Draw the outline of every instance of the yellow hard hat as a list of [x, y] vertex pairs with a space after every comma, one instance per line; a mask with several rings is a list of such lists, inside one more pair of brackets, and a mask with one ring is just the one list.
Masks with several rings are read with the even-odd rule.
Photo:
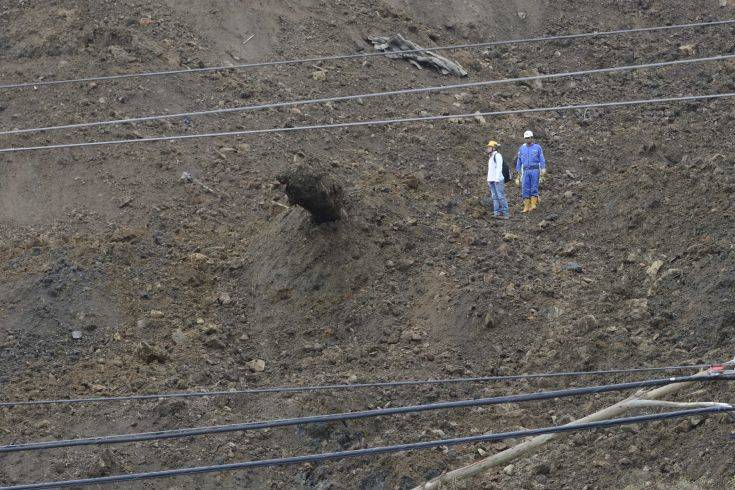
[[499, 147], [500, 145], [497, 141], [493, 140], [492, 140], [488, 142], [487, 147], [491, 147], [496, 148], [494, 147]]

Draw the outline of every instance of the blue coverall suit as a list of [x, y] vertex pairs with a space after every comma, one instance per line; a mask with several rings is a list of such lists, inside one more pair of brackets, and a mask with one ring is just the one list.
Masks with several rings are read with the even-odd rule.
[[539, 183], [540, 171], [546, 167], [546, 163], [541, 146], [534, 142], [532, 145], [523, 144], [519, 149], [516, 167], [516, 172], [522, 172], [522, 199], [528, 199], [539, 196]]

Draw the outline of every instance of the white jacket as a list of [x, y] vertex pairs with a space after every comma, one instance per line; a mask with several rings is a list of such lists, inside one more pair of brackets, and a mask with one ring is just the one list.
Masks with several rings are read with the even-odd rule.
[[496, 150], [489, 158], [488, 169], [487, 182], [504, 182], [503, 171], [503, 158], [501, 154]]

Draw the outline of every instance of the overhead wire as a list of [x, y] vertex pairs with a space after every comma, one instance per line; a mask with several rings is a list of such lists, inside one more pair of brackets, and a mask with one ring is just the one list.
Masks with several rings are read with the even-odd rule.
[[716, 21], [628, 29], [536, 37], [454, 45], [450, 45], [408, 50], [345, 54], [339, 55], [311, 57], [302, 59], [261, 62], [222, 66], [122, 74], [97, 76], [82, 78], [62, 80], [40, 80], [32, 82], [25, 82], [0, 84], [0, 90], [7, 89], [33, 88], [47, 86], [136, 78], [146, 78], [177, 75], [188, 75], [266, 67], [303, 64], [355, 59], [363, 59], [382, 56], [394, 56], [408, 54], [482, 48], [487, 47], [517, 44], [558, 41], [590, 38], [617, 35], [706, 27], [711, 27], [735, 24], [735, 19], [725, 19]]
[[722, 406], [676, 411], [655, 414], [626, 417], [586, 423], [573, 423], [567, 425], [456, 438], [343, 451], [328, 453], [279, 458], [264, 460], [148, 472], [73, 480], [37, 483], [4, 487], [0, 490], [38, 490], [52, 488], [64, 488], [148, 480], [152, 479], [188, 476], [249, 469], [283, 466], [339, 460], [351, 458], [365, 457], [419, 450], [424, 450], [447, 446], [452, 446], [508, 440], [548, 434], [571, 433], [648, 423], [659, 421], [722, 413], [732, 413], [734, 409], [730, 406]]
[[288, 133], [315, 130], [324, 130], [412, 123], [475, 118], [479, 116], [485, 117], [575, 110], [601, 108], [610, 108], [676, 102], [694, 102], [730, 98], [735, 96], [735, 92], [717, 94], [686, 96], [583, 104], [486, 112], [478, 112], [462, 114], [413, 117], [409, 118], [374, 120], [349, 122], [343, 123], [260, 129], [194, 134], [183, 134], [167, 136], [88, 142], [0, 148], [0, 153], [9, 153], [33, 151], [93, 147], [154, 142], [187, 140], [220, 137], [226, 137], [280, 133]]
[[37, 442], [0, 446], [0, 454], [74, 447], [107, 445], [191, 437], [315, 424], [347, 421], [451, 409], [480, 407], [513, 403], [520, 403], [632, 390], [682, 383], [699, 383], [735, 381], [735, 373], [711, 372], [706, 374], [585, 387], [513, 395], [396, 407], [293, 418], [206, 427], [179, 429], [142, 433]]
[[668, 67], [698, 63], [722, 61], [735, 59], [735, 54], [713, 56], [697, 58], [593, 69], [547, 74], [532, 75], [528, 76], [444, 85], [340, 96], [327, 97], [223, 108], [178, 113], [136, 117], [41, 127], [6, 130], [0, 131], [0, 136], [67, 130], [165, 120], [188, 117], [225, 114], [337, 102], [343, 102], [361, 100], [372, 98], [422, 94], [429, 93], [514, 83], [575, 77], [598, 74], [614, 73], [645, 69]]
[[588, 371], [578, 371], [509, 375], [420, 380], [408, 380], [346, 384], [329, 384], [323, 385], [268, 387], [232, 390], [168, 393], [116, 396], [104, 397], [60, 399], [6, 401], [0, 403], [0, 408], [26, 407], [54, 405], [83, 404], [117, 402], [197, 398], [287, 393], [289, 394], [362, 389], [387, 388], [397, 388], [411, 386], [419, 386], [446, 385], [468, 383], [479, 383], [541, 379], [596, 376], [694, 370], [698, 370], [721, 365], [715, 363], [705, 364], [650, 367]]

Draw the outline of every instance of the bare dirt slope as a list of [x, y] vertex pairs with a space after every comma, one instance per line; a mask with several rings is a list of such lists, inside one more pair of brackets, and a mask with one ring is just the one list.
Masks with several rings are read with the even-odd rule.
[[[735, 324], [733, 227], [734, 105], [720, 102], [569, 112], [399, 126], [4, 155], [0, 161], [0, 299], [0, 392], [9, 400], [587, 369], [731, 359]], [[734, 16], [734, 9], [709, 0], [690, 1], [686, 10], [676, 1], [449, 2], [328, 2], [315, 0], [170, 2], [13, 1], [0, 5], [0, 63], [3, 82], [280, 59], [368, 49], [366, 35], [401, 33], [425, 46], [473, 41], [707, 20]], [[591, 398], [152, 443], [0, 455], [0, 484], [12, 484], [251, 460], [549, 425], [588, 413], [619, 399], [608, 395]], [[32, 127], [451, 83], [457, 80], [400, 61], [375, 58], [193, 76], [126, 80], [0, 92], [0, 129]], [[676, 68], [408, 97], [193, 118], [1, 138], [2, 146], [123, 138], [480, 111], [735, 90], [735, 64], [709, 63]], [[732, 456], [725, 449], [729, 420], [714, 418], [571, 436], [507, 470], [477, 477], [466, 488], [728, 487], [733, 484]], [[106, 405], [1, 409], [0, 440], [3, 444], [249, 421], [530, 391], [590, 382], [561, 380], [313, 395], [266, 396]], [[545, 73], [735, 52], [732, 27], [452, 52], [470, 72], [469, 80], [515, 77], [530, 69]], [[138, 484], [142, 488], [407, 488], [508, 446], [496, 444], [273, 470], [261, 470]], [[539, 213], [520, 216], [517, 189], [510, 188], [515, 221], [500, 224], [488, 219], [483, 144], [492, 136], [511, 159], [527, 127], [537, 132], [551, 166]], [[300, 164], [324, 170], [345, 185], [347, 218], [334, 225], [314, 225], [305, 210], [288, 206], [279, 175]], [[730, 389], [710, 386], [695, 397], [729, 401]], [[179, 179], [184, 170], [213, 191]]]

